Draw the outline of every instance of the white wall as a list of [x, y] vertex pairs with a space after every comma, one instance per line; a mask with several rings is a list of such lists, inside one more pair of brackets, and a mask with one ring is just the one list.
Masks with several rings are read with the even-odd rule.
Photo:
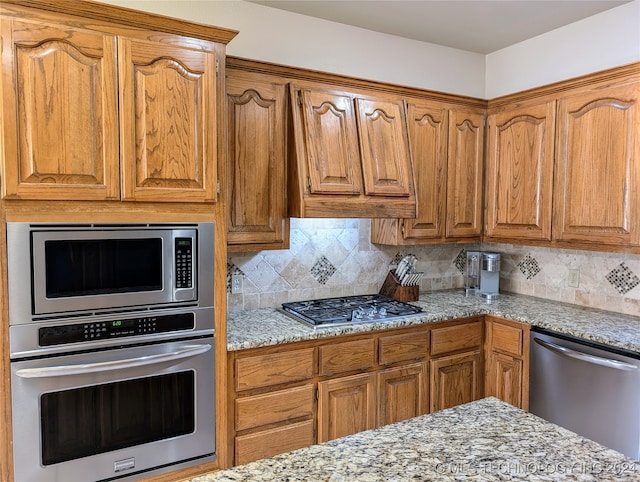
[[230, 55], [433, 90], [488, 99], [640, 60], [640, 0], [615, 8], [485, 56], [478, 54], [378, 33], [238, 0], [100, 0], [104, 2], [222, 27], [240, 30], [239, 34], [229, 45], [226, 52]]
[[563, 27], [534, 38], [492, 53], [486, 56], [486, 87], [485, 98], [489, 99], [570, 78], [634, 62], [640, 61], [640, 0], [635, 1]]
[[241, 31], [226, 49], [229, 55], [340, 74], [366, 79], [482, 98], [485, 91], [485, 59], [484, 55], [374, 32], [238, 0], [100, 0], [107, 3]]

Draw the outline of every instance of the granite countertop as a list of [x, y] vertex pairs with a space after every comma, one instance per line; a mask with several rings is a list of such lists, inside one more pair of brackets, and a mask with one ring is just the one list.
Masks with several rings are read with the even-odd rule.
[[619, 453], [494, 398], [486, 398], [481, 400], [349, 436], [221, 471], [194, 478], [190, 482], [233, 481], [340, 481], [350, 482], [426, 480], [434, 481], [463, 480], [489, 481], [508, 480], [546, 481], [553, 480], [607, 481], [640, 480], [640, 463]]
[[487, 304], [481, 297], [466, 297], [462, 289], [422, 292], [419, 301], [412, 303], [423, 308], [423, 313], [391, 321], [320, 329], [314, 330], [277, 309], [271, 308], [234, 312], [227, 314], [227, 336], [228, 350], [232, 351], [363, 332], [429, 323], [486, 314], [499, 316], [614, 347], [640, 353], [640, 317], [626, 315], [521, 295], [501, 293], [497, 301]]

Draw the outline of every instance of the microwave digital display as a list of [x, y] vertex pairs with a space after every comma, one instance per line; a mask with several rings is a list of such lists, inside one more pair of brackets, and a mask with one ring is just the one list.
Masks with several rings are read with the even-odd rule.
[[52, 298], [163, 290], [163, 265], [162, 238], [110, 239], [78, 239], [49, 240], [45, 242], [46, 298]]

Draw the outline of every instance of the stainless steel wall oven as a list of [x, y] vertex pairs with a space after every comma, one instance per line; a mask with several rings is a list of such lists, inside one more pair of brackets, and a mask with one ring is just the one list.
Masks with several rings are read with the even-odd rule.
[[7, 234], [12, 408], [15, 476], [17, 482], [137, 480], [145, 476], [215, 459], [214, 320], [213, 288], [214, 234], [213, 223], [136, 225], [7, 223]]

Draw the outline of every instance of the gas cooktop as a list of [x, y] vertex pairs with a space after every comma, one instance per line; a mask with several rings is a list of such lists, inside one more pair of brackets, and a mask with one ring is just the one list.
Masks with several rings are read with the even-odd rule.
[[373, 294], [321, 299], [287, 303], [282, 303], [282, 309], [296, 319], [316, 328], [355, 324], [360, 323], [388, 321], [402, 317], [416, 314], [422, 311], [422, 308], [379, 294]]

